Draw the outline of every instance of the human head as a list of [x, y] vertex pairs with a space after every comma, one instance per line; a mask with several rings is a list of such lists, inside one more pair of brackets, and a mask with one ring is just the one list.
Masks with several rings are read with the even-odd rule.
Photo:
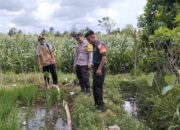
[[43, 44], [45, 42], [45, 38], [43, 36], [39, 36], [38, 38], [38, 42], [41, 44]]
[[75, 36], [75, 39], [79, 42], [77, 43], [82, 43], [83, 41], [83, 35], [81, 33], [77, 33]]
[[97, 39], [94, 32], [91, 30], [89, 30], [85, 35], [86, 38], [90, 44], [94, 44], [95, 43]]

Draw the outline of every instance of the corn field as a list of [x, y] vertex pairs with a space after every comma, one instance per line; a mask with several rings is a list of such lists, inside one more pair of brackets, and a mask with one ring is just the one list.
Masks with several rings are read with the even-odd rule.
[[[6, 37], [1, 38], [0, 45], [2, 49], [1, 53], [2, 69], [4, 71], [12, 71], [17, 73], [24, 72], [35, 72], [39, 69], [37, 69], [35, 52], [38, 46], [37, 37], [35, 36], [20, 36], [10, 37], [6, 36]], [[107, 67], [110, 73], [111, 72], [123, 72], [130, 71], [133, 67], [133, 60], [131, 56], [133, 52], [133, 41], [131, 38], [127, 38], [123, 36], [117, 35], [108, 36], [103, 39], [103, 40], [107, 46], [108, 50], [109, 50], [107, 55], [108, 59]], [[71, 72], [72, 70], [73, 58], [74, 52], [74, 48], [76, 44], [76, 42], [73, 38], [65, 37], [59, 38], [51, 37], [47, 37], [47, 42], [53, 45], [53, 51], [57, 60], [57, 64], [58, 70], [60, 70], [66, 72]]]
[[[101, 40], [105, 43], [108, 49], [107, 56], [107, 63], [106, 68], [109, 73], [127, 73], [135, 71], [139, 69], [144, 72], [148, 72], [157, 71], [158, 67], [162, 68], [162, 66], [166, 67], [169, 70], [170, 65], [169, 60], [173, 63], [178, 70], [179, 66], [179, 56], [178, 43], [169, 49], [171, 56], [164, 52], [163, 46], [161, 49], [157, 49], [151, 48], [147, 44], [145, 48], [139, 43], [135, 44], [133, 38], [122, 35], [117, 34], [115, 35], [100, 35], [99, 38]], [[38, 67], [36, 61], [36, 57], [35, 52], [38, 46], [37, 36], [29, 36], [17, 35], [12, 37], [4, 36], [0, 38], [1, 56], [1, 68], [3, 72], [12, 71], [18, 73], [22, 73], [34, 72], [38, 71]], [[52, 45], [55, 56], [57, 60], [57, 67], [59, 71], [66, 72], [72, 72], [73, 59], [74, 53], [74, 49], [76, 42], [72, 37], [68, 36], [61, 37], [47, 36], [46, 41]], [[172, 58], [174, 54], [174, 59]]]

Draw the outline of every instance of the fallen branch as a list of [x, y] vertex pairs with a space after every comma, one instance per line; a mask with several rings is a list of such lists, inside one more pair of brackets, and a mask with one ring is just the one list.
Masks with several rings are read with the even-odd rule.
[[67, 118], [67, 128], [68, 126], [67, 130], [72, 130], [72, 123], [71, 116], [69, 110], [69, 108], [67, 102], [63, 101], [63, 105], [65, 109]]

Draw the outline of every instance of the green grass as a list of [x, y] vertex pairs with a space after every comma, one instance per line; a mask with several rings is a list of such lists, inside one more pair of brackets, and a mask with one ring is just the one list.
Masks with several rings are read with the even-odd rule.
[[55, 89], [51, 89], [53, 90], [46, 91], [46, 104], [47, 108], [48, 108], [53, 105], [55, 105], [58, 101], [60, 97], [60, 96], [57, 90]]
[[19, 100], [23, 102], [25, 106], [32, 106], [36, 98], [38, 93], [38, 89], [37, 86], [32, 86], [34, 85], [30, 86], [24, 86], [24, 87], [19, 89], [19, 97], [18, 95]]
[[94, 106], [93, 105], [92, 99], [87, 97], [85, 99], [84, 95], [79, 95], [81, 96], [78, 96], [74, 102], [75, 102], [73, 109], [72, 117], [73, 121], [73, 128], [76, 130], [102, 130], [103, 128], [102, 121], [100, 117], [98, 116], [97, 112], [94, 111], [96, 111]]
[[17, 115], [18, 115], [18, 111], [17, 108], [12, 107], [10, 112], [7, 116], [6, 114], [6, 118], [4, 118], [0, 117], [0, 130], [20, 130], [21, 128], [21, 124], [19, 119]]
[[[122, 130], [143, 130], [145, 129], [143, 125], [136, 118], [129, 116], [122, 106], [124, 101], [123, 96], [126, 93], [137, 93], [137, 103], [141, 112], [147, 112], [144, 115], [148, 125], [154, 129], [166, 128], [164, 129], [166, 130], [168, 126], [170, 130], [174, 130], [179, 129], [179, 122], [180, 120], [178, 114], [180, 108], [178, 106], [180, 100], [179, 95], [179, 87], [176, 87], [165, 96], [158, 96], [154, 91], [154, 87], [148, 86], [148, 76], [142, 74], [138, 76], [133, 76], [129, 74], [123, 74], [119, 75], [107, 75], [106, 77], [104, 91], [104, 99], [107, 109], [107, 113], [103, 114], [98, 113], [94, 106], [93, 97], [87, 97], [82, 94], [73, 96], [71, 102], [69, 102], [73, 107], [71, 111], [73, 122], [73, 128], [76, 130], [101, 130], [108, 126], [110, 126], [115, 124], [119, 125]], [[22, 104], [26, 106], [32, 106], [35, 100], [40, 100], [44, 99], [46, 107], [50, 107], [58, 102], [62, 102], [64, 99], [68, 99], [69, 92], [74, 91], [78, 91], [77, 88], [74, 88], [75, 75], [73, 74], [58, 73], [59, 81], [59, 85], [65, 85], [64, 88], [68, 84], [72, 86], [67, 86], [67, 93], [61, 89], [59, 95], [55, 89], [47, 91], [38, 92], [37, 84], [43, 84], [43, 79], [42, 74], [36, 73], [37, 74], [29, 73], [25, 79], [24, 74], [18, 74], [18, 75], [7, 73], [9, 74], [3, 74], [3, 85], [0, 89], [0, 130], [15, 130], [20, 128], [20, 121], [18, 120], [17, 113], [18, 113], [17, 100], [21, 100]], [[15, 83], [18, 87], [10, 86]], [[26, 81], [32, 81], [30, 82], [24, 82]]]
[[30, 86], [32, 85], [24, 87], [6, 88], [0, 88], [0, 130], [19, 130], [21, 126], [21, 124], [20, 120], [18, 116], [18, 106], [17, 101], [19, 100], [23, 102], [25, 106], [29, 106], [33, 104], [33, 100], [34, 101], [37, 94], [37, 87], [35, 86]]
[[99, 112], [95, 109], [93, 101], [93, 97], [87, 97], [82, 94], [77, 96], [77, 97], [74, 102], [73, 113], [72, 112], [73, 118], [73, 125], [75, 130], [82, 130], [80, 129], [87, 130], [102, 130], [107, 127], [115, 124], [119, 125], [122, 130], [145, 130], [145, 128], [142, 123], [141, 123], [136, 119], [127, 114], [123, 108], [123, 100], [120, 86], [122, 81], [124, 81], [124, 78], [120, 78], [120, 74], [116, 76], [107, 76], [105, 83], [104, 98], [105, 104], [107, 108], [107, 112], [103, 114], [97, 113]]

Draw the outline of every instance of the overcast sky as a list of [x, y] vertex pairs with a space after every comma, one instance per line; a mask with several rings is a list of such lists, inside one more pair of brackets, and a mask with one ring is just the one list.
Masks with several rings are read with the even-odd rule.
[[96, 24], [98, 24], [97, 20], [103, 17], [108, 16], [112, 18], [116, 22], [116, 26], [122, 28], [127, 24], [131, 24], [135, 26], [137, 25], [137, 17], [142, 13], [147, 0], [0, 0], [0, 32], [7, 33], [10, 28], [15, 27], [21, 30], [26, 33], [40, 33], [42, 29], [49, 29], [49, 27], [53, 26], [57, 32], [58, 29], [61, 33], [66, 30], [70, 30], [74, 26], [79, 29], [88, 27], [96, 31], [101, 31], [101, 28]]

